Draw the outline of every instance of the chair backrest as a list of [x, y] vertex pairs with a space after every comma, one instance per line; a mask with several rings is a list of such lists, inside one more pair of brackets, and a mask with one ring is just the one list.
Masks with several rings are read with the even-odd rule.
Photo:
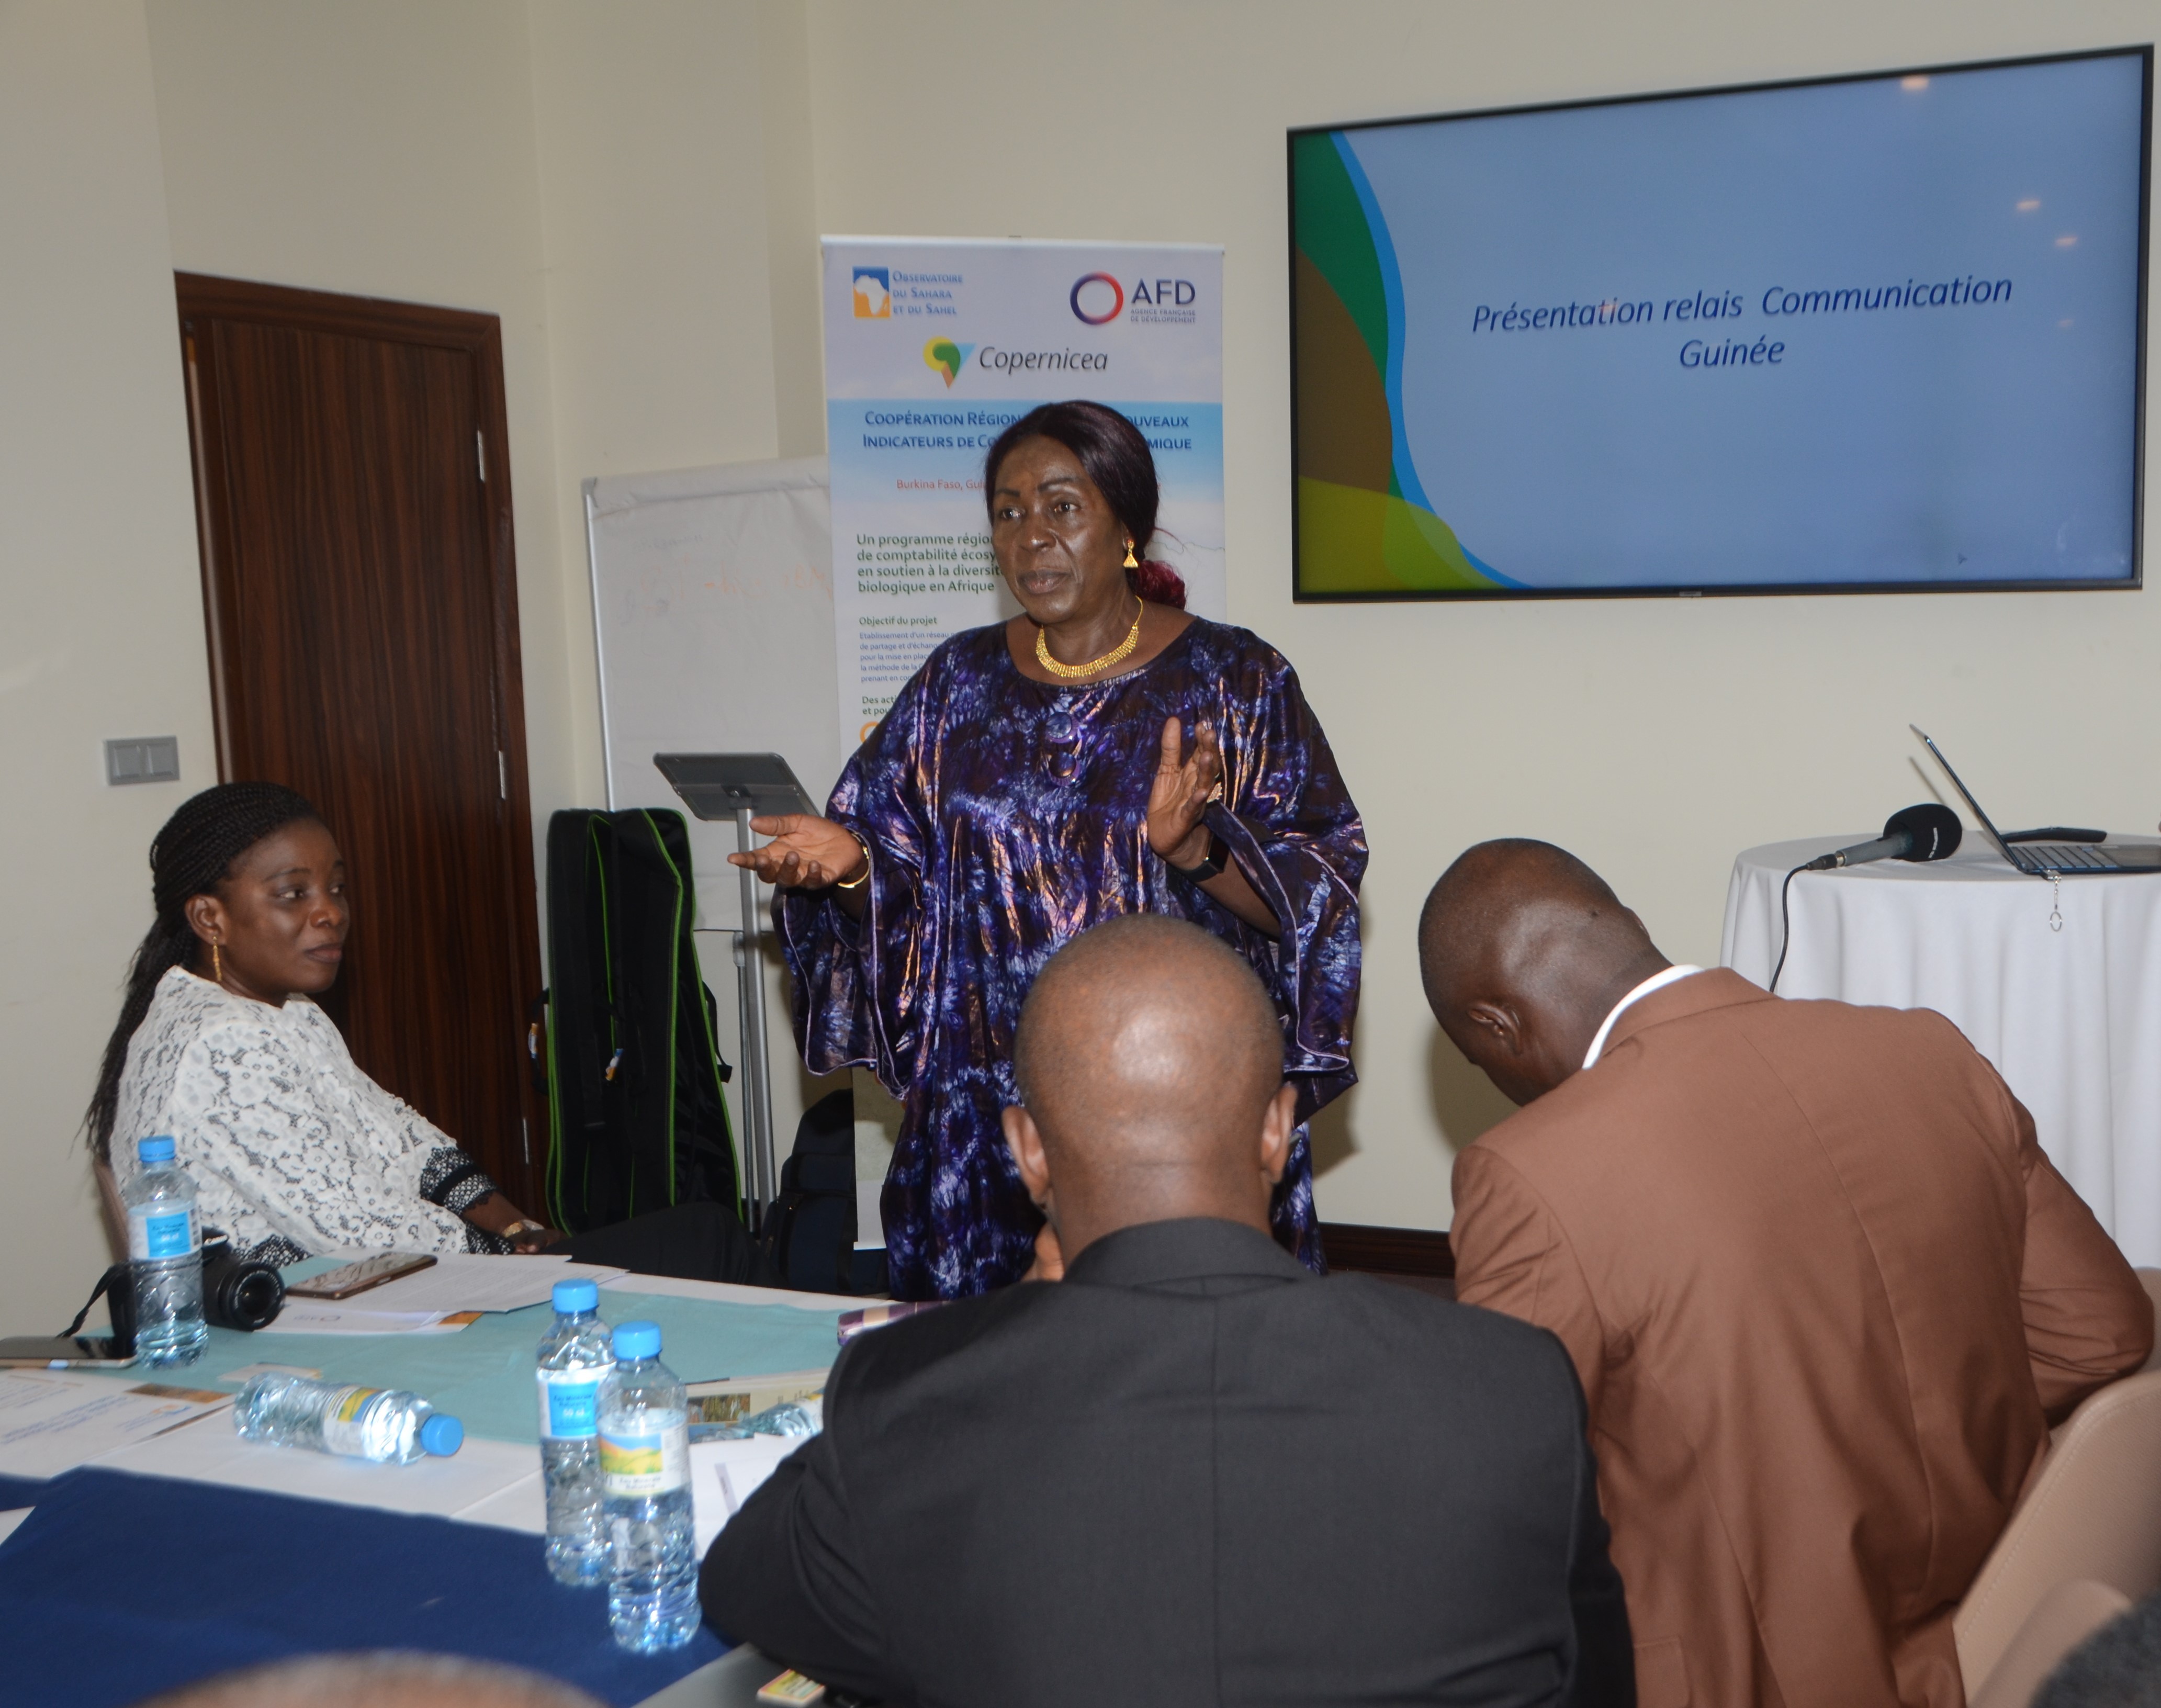
[[[2142, 1268], [2133, 1270], [2155, 1307], [2157, 1326], [2161, 1326], [2161, 1268]], [[2142, 1370], [2148, 1372], [2161, 1367], [2161, 1333], [2157, 1333], [2155, 1346]]]
[[722, 1085], [730, 1072], [716, 1052], [714, 1001], [704, 985], [693, 931], [697, 908], [687, 833], [681, 814], [662, 809], [558, 810], [549, 820], [547, 866], [549, 986], [545, 996], [550, 1138], [544, 1203], [554, 1225], [577, 1233], [672, 1205], [708, 1200], [742, 1209], [741, 1176]]
[[853, 1093], [844, 1086], [813, 1104], [800, 1117], [791, 1156], [781, 1167], [778, 1193], [768, 1206], [761, 1231], [787, 1288], [827, 1294], [850, 1291], [857, 1218]]
[[2119, 1590], [2089, 1579], [2075, 1579], [2053, 1589], [2030, 1614], [1979, 1689], [1969, 1695], [1967, 1708], [2029, 1708], [2036, 1692], [2068, 1653], [2095, 1632], [2133, 1605]]
[[107, 1161], [94, 1159], [93, 1169], [100, 1195], [102, 1220], [112, 1263], [126, 1262], [128, 1258], [126, 1213], [115, 1173]]
[[2076, 1579], [2095, 1580], [2135, 1602], [2161, 1586], [2161, 1371], [2149, 1371], [2114, 1383], [2086, 1399], [2065, 1426], [2030, 1489], [1993, 1548], [1954, 1618], [1954, 1634], [1969, 1699], [1978, 1695], [2027, 1621], [2052, 1591]]

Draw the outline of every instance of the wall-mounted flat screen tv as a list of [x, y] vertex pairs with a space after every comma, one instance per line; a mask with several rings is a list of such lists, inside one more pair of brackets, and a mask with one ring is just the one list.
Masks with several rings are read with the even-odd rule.
[[2152, 47], [2037, 60], [1297, 131], [1289, 135], [1296, 595], [1303, 600], [2138, 586], [2147, 194]]

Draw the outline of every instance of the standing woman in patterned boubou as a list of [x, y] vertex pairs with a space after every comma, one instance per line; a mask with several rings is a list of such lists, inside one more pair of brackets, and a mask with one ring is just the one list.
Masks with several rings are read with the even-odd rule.
[[[1298, 1086], [1300, 1122], [1354, 1082], [1348, 1048], [1361, 975], [1357, 893], [1367, 857], [1362, 823], [1286, 660], [1251, 633], [1186, 614], [1182, 582], [1166, 565], [1141, 561], [1154, 530], [1159, 490], [1148, 442], [1127, 419], [1098, 403], [1044, 405], [1002, 433], [986, 460], [993, 552], [1023, 614], [953, 638], [932, 654], [845, 770], [821, 818], [789, 815], [755, 821], [772, 843], [734, 862], [780, 885], [775, 921], [794, 979], [795, 1035], [814, 1073], [867, 1066], [901, 1103], [904, 1119], [882, 1201], [893, 1294], [904, 1299], [976, 1294], [1023, 1277], [1044, 1225], [1006, 1150], [1001, 1112], [1018, 1101], [1010, 1053], [1021, 1004], [1042, 965], [1060, 945], [1106, 918], [1145, 911], [1192, 919], [1232, 945], [1261, 975], [1283, 1019], [1285, 1075]], [[1320, 1268], [1306, 1133], [1301, 1125], [1273, 1211], [1277, 1237], [1310, 1267]], [[1056, 1273], [1057, 1255], [1046, 1238], [1044, 1273]]]

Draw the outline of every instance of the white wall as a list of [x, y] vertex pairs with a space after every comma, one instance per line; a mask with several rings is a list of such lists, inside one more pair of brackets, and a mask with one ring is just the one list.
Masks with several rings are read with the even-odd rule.
[[1907, 720], [1929, 726], [2008, 819], [2148, 830], [2161, 815], [2161, 725], [2149, 708], [2161, 662], [2161, 594], [1993, 595], [1327, 607], [1290, 602], [1284, 129], [1299, 125], [2153, 40], [2161, 13], [2153, 4], [1827, 3], [1805, 8], [1586, 0], [1481, 6], [1284, 0], [1109, 0], [1081, 13], [982, 0], [877, 8], [817, 0], [810, 17], [819, 221], [826, 231], [1222, 242], [1226, 251], [1226, 446], [1232, 616], [1278, 644], [1298, 668], [1364, 812], [1372, 845], [1357, 1091], [1323, 1143], [1319, 1204], [1330, 1220], [1445, 1226], [1452, 1153], [1507, 1108], [1436, 1034], [1419, 992], [1412, 932], [1425, 888], [1461, 847], [1492, 835], [1541, 836], [1573, 849], [1605, 873], [1675, 958], [1715, 961], [1730, 861], [1742, 846], [1816, 832], [1872, 833], [1890, 810], [1924, 796]]
[[[0, 1320], [9, 1332], [49, 1331], [67, 1321], [107, 1261], [77, 1128], [116, 1011], [128, 959], [149, 924], [148, 843], [186, 792], [216, 779], [186, 434], [147, 35], [139, 5], [110, 0], [18, 0], [0, 8], [0, 798], [8, 803], [0, 853]], [[182, 783], [106, 788], [102, 740], [148, 733], [180, 737]]]
[[603, 804], [596, 679], [581, 492], [584, 479], [776, 456], [756, 15], [749, 5], [659, 0], [633, 8], [601, 8], [576, 0], [534, 0], [530, 13], [546, 294], [555, 388], [554, 498], [568, 611], [567, 693], [583, 805]]
[[591, 657], [581, 534], [571, 555], [560, 532], [531, 59], [523, 0], [147, 0], [174, 268], [183, 270], [491, 312], [502, 322], [536, 870], [549, 812], [588, 794], [599, 775], [591, 717], [570, 699], [576, 644]]

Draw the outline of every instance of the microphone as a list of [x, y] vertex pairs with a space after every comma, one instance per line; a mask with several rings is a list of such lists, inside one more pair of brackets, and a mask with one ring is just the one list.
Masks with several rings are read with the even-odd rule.
[[1962, 825], [1956, 814], [1939, 803], [1929, 802], [1903, 809], [1888, 818], [1881, 837], [1828, 853], [1806, 863], [1800, 870], [1811, 872], [1836, 869], [1887, 858], [1917, 862], [1945, 859], [1957, 850], [1962, 838]]

